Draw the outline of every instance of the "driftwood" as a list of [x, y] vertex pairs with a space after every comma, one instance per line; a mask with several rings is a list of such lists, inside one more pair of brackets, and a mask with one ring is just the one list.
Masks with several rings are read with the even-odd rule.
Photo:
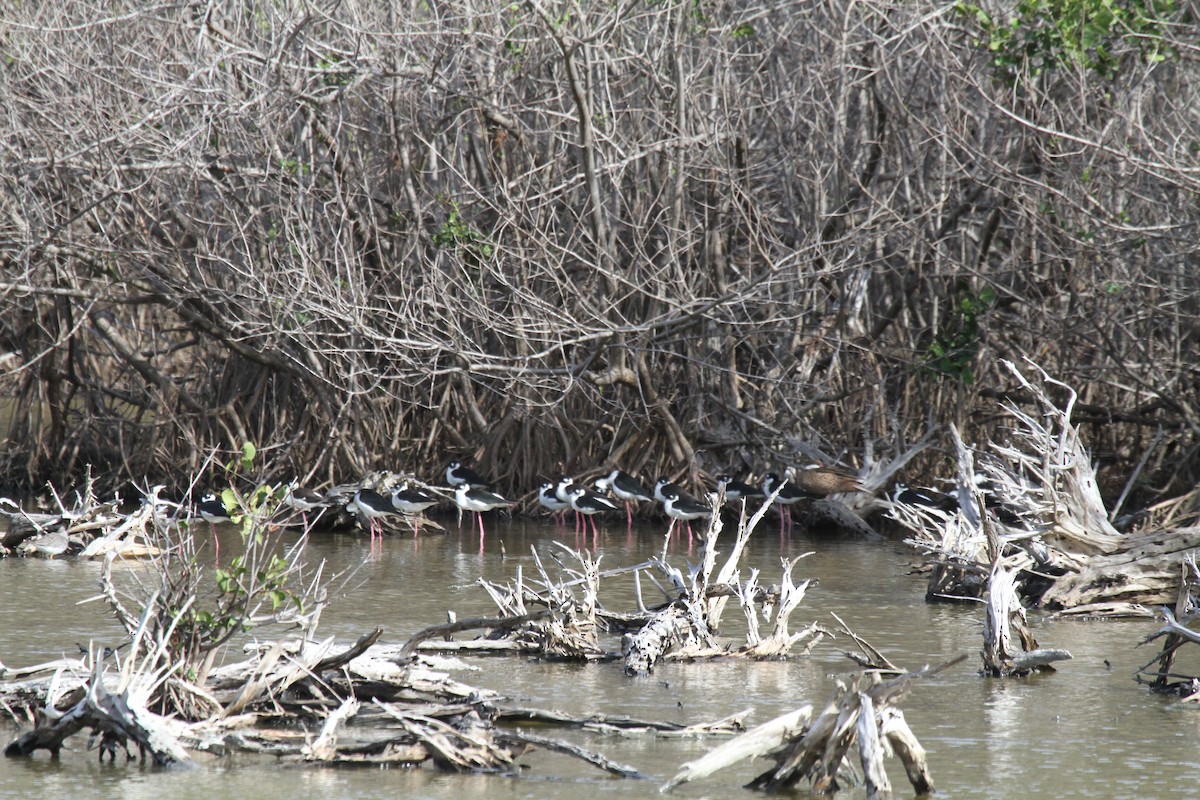
[[[890, 514], [913, 534], [906, 541], [927, 553], [932, 565], [927, 596], [931, 599], [981, 598], [998, 557], [1017, 573], [1021, 593], [1036, 608], [1096, 616], [1147, 615], [1149, 606], [1173, 602], [1179, 585], [1179, 565], [1186, 553], [1200, 545], [1200, 528], [1148, 531], [1126, 536], [1115, 528], [1100, 496], [1093, 465], [1076, 426], [1070, 422], [1076, 399], [1075, 391], [1037, 369], [1041, 382], [1030, 381], [1010, 362], [1003, 362], [1037, 410], [1030, 412], [1007, 400], [1001, 408], [1014, 424], [1009, 443], [990, 442], [983, 451], [972, 448], [951, 428], [959, 469], [952, 493], [928, 504], [905, 502], [901, 491], [888, 502]], [[1051, 399], [1049, 391], [1065, 392], [1066, 400], [1061, 407]]]
[[745, 719], [751, 712], [747, 710], [713, 722], [685, 725], [677, 723], [601, 714], [579, 717], [542, 709], [498, 707], [496, 715], [497, 722], [533, 722], [573, 727], [606, 734], [639, 734], [649, 733], [661, 738], [690, 737], [700, 735], [731, 735], [745, 730]]
[[814, 720], [812, 705], [806, 705], [756, 727], [717, 748], [701, 758], [685, 764], [661, 789], [667, 792], [682, 783], [699, 779], [747, 758], [769, 756], [776, 765], [753, 780], [748, 787], [771, 791], [787, 791], [803, 780], [809, 780], [814, 795], [832, 793], [845, 784], [860, 780], [848, 758], [853, 747], [856, 751], [869, 798], [890, 797], [890, 786], [883, 764], [885, 743], [903, 762], [909, 779], [918, 795], [934, 791], [924, 751], [895, 706], [916, 679], [931, 676], [965, 659], [963, 655], [938, 667], [901, 675], [882, 682], [876, 672], [864, 672], [848, 682], [839, 681], [834, 697]]
[[756, 758], [770, 753], [807, 726], [811, 718], [813, 709], [812, 704], [806, 704], [797, 709], [779, 716], [754, 728], [742, 735], [723, 744], [699, 759], [683, 764], [675, 775], [661, 787], [662, 792], [669, 791], [680, 784], [704, 778], [724, 768], [749, 758]]
[[[50, 512], [27, 510], [8, 498], [0, 498], [0, 515], [8, 520], [6, 530], [0, 534], [0, 554], [14, 554], [43, 557], [83, 554], [87, 557], [94, 557], [108, 550], [117, 550], [125, 557], [139, 557], [153, 551], [153, 545], [146, 536], [146, 526], [154, 520], [154, 503], [144, 504], [130, 514], [122, 513], [120, 497], [104, 503], [93, 492], [94, 482], [89, 471], [82, 488], [73, 493], [73, 501], [67, 503], [53, 486], [48, 487], [54, 509]], [[97, 542], [107, 542], [103, 550]], [[162, 487], [155, 487], [155, 493]]]
[[[1039, 649], [1038, 644], [1028, 627], [1025, 612], [1018, 595], [1014, 572], [997, 563], [991, 572], [984, 625], [984, 647], [982, 653], [982, 672], [995, 677], [1025, 675], [1032, 671], [1053, 671], [1052, 662], [1071, 659], [1071, 654], [1064, 650]], [[1014, 632], [1020, 641], [1020, 650], [1013, 642]]]
[[[725, 529], [720, 513], [720, 498], [713, 498], [713, 515], [704, 534], [700, 563], [686, 574], [666, 561], [666, 552], [641, 564], [602, 571], [589, 555], [556, 543], [557, 550], [575, 563], [558, 562], [565, 574], [555, 577], [537, 550], [532, 553], [538, 576], [529, 579], [519, 565], [515, 578], [506, 585], [478, 581], [496, 605], [505, 624], [486, 623], [492, 634], [511, 644], [505, 648], [494, 646], [495, 651], [521, 652], [556, 659], [587, 660], [623, 658], [627, 675], [648, 675], [660, 661], [725, 657], [772, 658], [784, 656], [805, 640], [809, 648], [829, 632], [815, 624], [794, 632], [789, 629], [790, 618], [802, 601], [810, 581], [794, 581], [792, 572], [802, 556], [784, 562], [783, 576], [778, 586], [764, 588], [758, 584], [758, 569], [751, 569], [744, 583], [740, 576], [748, 539], [771, 506], [774, 498], [768, 498], [750, 518], [742, 508], [735, 539], [722, 542], [727, 555], [719, 568], [717, 543]], [[616, 611], [605, 607], [597, 601], [601, 580], [634, 571], [636, 611]], [[724, 608], [735, 598], [747, 621], [747, 638], [741, 645], [718, 640], [718, 631]], [[600, 631], [623, 631], [620, 656], [604, 650], [597, 637]], [[457, 623], [418, 634], [421, 648], [458, 648], [460, 643], [431, 642], [429, 638], [455, 627]], [[661, 589], [663, 602], [648, 608], [642, 594], [643, 577]], [[773, 624], [766, 636], [760, 632], [760, 616]]]
[[[206, 690], [227, 712], [195, 723], [166, 718], [147, 710], [145, 701], [153, 687], [152, 677], [138, 671], [130, 658], [118, 680], [102, 657], [89, 655], [93, 667], [85, 671], [78, 661], [41, 665], [42, 690], [30, 689], [29, 680], [38, 674], [26, 669], [5, 672], [17, 680], [0, 681], [0, 698], [13, 710], [13, 699], [38, 693], [36, 728], [23, 734], [5, 750], [8, 756], [25, 756], [40, 748], [57, 752], [68, 737], [88, 729], [99, 742], [103, 759], [133, 745], [162, 765], [190, 763], [192, 752], [224, 753], [232, 748], [314, 763], [433, 763], [443, 769], [478, 771], [509, 770], [518, 751], [533, 746], [571, 755], [621, 777], [644, 777], [636, 770], [572, 743], [498, 728], [496, 722], [535, 721], [596, 731], [651, 731], [664, 736], [728, 734], [743, 729], [746, 712], [716, 722], [690, 726], [602, 716], [579, 718], [533, 709], [501, 709], [496, 693], [456, 682], [434, 665], [466, 666], [443, 659], [430, 662], [404, 644], [377, 645], [378, 630], [343, 648], [328, 641], [255, 646], [251, 660], [212, 670]], [[319, 724], [319, 733], [309, 741], [295, 729], [296, 721]], [[55, 710], [55, 703], [67, 695], [75, 698], [66, 712]]]
[[1188, 644], [1200, 644], [1200, 633], [1190, 627], [1200, 618], [1200, 574], [1195, 555], [1191, 553], [1181, 566], [1180, 588], [1173, 609], [1164, 607], [1161, 611], [1162, 626], [1140, 642], [1139, 646], [1161, 638], [1163, 642], [1158, 656], [1135, 673], [1135, 680], [1149, 685], [1152, 691], [1179, 695], [1187, 702], [1200, 702], [1200, 676], [1174, 673], [1174, 665], [1179, 649]]

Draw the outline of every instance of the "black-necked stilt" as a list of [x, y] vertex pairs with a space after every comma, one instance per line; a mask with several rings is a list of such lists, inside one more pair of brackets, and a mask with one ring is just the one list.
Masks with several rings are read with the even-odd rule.
[[956, 497], [931, 489], [899, 487], [894, 502], [912, 506], [921, 506], [938, 510], [943, 512], [952, 513], [958, 510], [959, 504]]
[[219, 562], [219, 538], [216, 534], [215, 525], [231, 522], [231, 516], [221, 499], [215, 493], [208, 493], [202, 497], [201, 501], [196, 508], [197, 513], [208, 523], [213, 537], [216, 558]]
[[437, 496], [418, 488], [408, 488], [406, 484], [398, 487], [392, 492], [391, 501], [394, 509], [402, 514], [414, 516], [413, 525], [415, 537], [418, 533], [420, 514], [440, 501]]
[[803, 500], [817, 499], [817, 496], [804, 491], [791, 482], [786, 482], [775, 473], [768, 473], [764, 476], [762, 489], [767, 496], [771, 495], [778, 489], [779, 493], [775, 498], [775, 503], [779, 505], [781, 528], [791, 528], [791, 521], [790, 506]]
[[638, 479], [618, 469], [614, 469], [605, 477], [596, 482], [597, 487], [611, 491], [616, 497], [624, 502], [627, 513], [627, 527], [632, 528], [632, 501], [648, 502], [655, 498], [650, 490], [646, 489]]
[[687, 523], [689, 542], [692, 537], [690, 521], [698, 518], [711, 516], [711, 508], [690, 497], [683, 497], [674, 488], [663, 488], [663, 507], [665, 512], [672, 520], [668, 532], [669, 537], [677, 520]]
[[318, 492], [299, 486], [298, 481], [293, 479], [287, 487], [282, 503], [301, 515], [306, 529], [308, 525], [307, 512], [326, 506], [327, 502], [326, 498]]
[[685, 500], [691, 503], [703, 506], [704, 504], [695, 497], [664, 477], [657, 480], [654, 490], [654, 498], [665, 505], [668, 494], [674, 494], [680, 500]]
[[569, 491], [574, 483], [574, 479], [569, 476], [561, 476], [555, 485], [554, 493], [556, 498], [561, 502], [569, 504]]
[[782, 505], [790, 505], [806, 499], [814, 499], [816, 496], [801, 489], [792, 482], [786, 482], [776, 473], [768, 473], [764, 476], [762, 488], [765, 495], [770, 495], [779, 490], [776, 502]]
[[474, 512], [478, 518], [481, 535], [481, 545], [484, 535], [484, 525], [481, 513], [495, 509], [512, 506], [513, 502], [507, 500], [498, 494], [482, 489], [473, 488], [464, 482], [459, 484], [456, 489], [454, 499], [457, 506], [464, 511]]
[[736, 500], [748, 498], [761, 498], [765, 496], [762, 489], [745, 482], [735, 480], [727, 474], [723, 474], [717, 479], [718, 491], [723, 491], [727, 500]]
[[864, 491], [857, 476], [844, 470], [817, 462], [808, 464], [794, 472], [793, 482], [798, 488], [811, 495], [822, 497], [832, 494]]
[[541, 486], [537, 497], [539, 504], [548, 509], [552, 512], [552, 516], [556, 517], [560, 514], [565, 515], [565, 511], [571, 507], [570, 503], [562, 501], [557, 497], [555, 484], [551, 482], [545, 482]]
[[[358, 515], [360, 519], [367, 518], [369, 534], [373, 546], [377, 529], [376, 521], [396, 512], [390, 497], [368, 488], [360, 488], [355, 493], [352, 501], [346, 506], [347, 510]], [[379, 528], [379, 537], [382, 542], [382, 530]]]
[[609, 499], [593, 491], [582, 485], [574, 485], [569, 489], [568, 496], [570, 506], [577, 512], [586, 516], [591, 522], [594, 537], [598, 535], [597, 526], [592, 516], [603, 511], [615, 511], [620, 508]]
[[457, 459], [448, 464], [445, 474], [448, 485], [455, 488], [464, 484], [474, 488], [490, 490], [494, 483], [487, 480], [473, 470], [465, 466]]
[[[555, 495], [558, 500], [570, 506], [570, 492], [575, 483], [572, 477], [563, 475], [555, 485]], [[582, 520], [580, 514], [577, 510], [574, 515], [575, 519], [575, 531], [578, 535]]]

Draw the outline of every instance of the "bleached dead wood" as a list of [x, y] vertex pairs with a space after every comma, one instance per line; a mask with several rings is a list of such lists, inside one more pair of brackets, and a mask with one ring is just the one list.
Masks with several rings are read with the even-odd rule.
[[603, 714], [594, 714], [582, 717], [545, 709], [521, 707], [498, 706], [494, 715], [498, 722], [516, 723], [530, 721], [538, 723], [573, 727], [608, 734], [637, 734], [650, 733], [657, 737], [668, 738], [708, 735], [730, 735], [745, 731], [745, 720], [752, 711], [748, 709], [712, 722], [693, 723], [688, 725], [659, 720], [652, 720]]
[[811, 718], [813, 709], [812, 704], [806, 704], [797, 709], [779, 716], [750, 730], [734, 739], [712, 750], [699, 759], [683, 764], [675, 775], [659, 789], [666, 792], [681, 784], [703, 778], [740, 761], [765, 755], [774, 750], [806, 726]]
[[933, 785], [921, 746], [895, 706], [917, 679], [928, 677], [964, 660], [964, 655], [942, 665], [880, 681], [875, 672], [860, 673], [850, 681], [838, 683], [834, 696], [814, 720], [810, 704], [755, 728], [717, 748], [701, 758], [685, 764], [660, 790], [668, 791], [682, 783], [705, 777], [746, 758], [770, 754], [776, 765], [753, 780], [748, 787], [776, 791], [789, 790], [802, 780], [808, 780], [814, 793], [831, 794], [855, 775], [846, 757], [856, 746], [860, 764], [864, 765], [870, 797], [886, 797], [891, 790], [881, 760], [888, 752], [884, 740], [902, 757], [911, 783], [921, 794], [931, 791]]
[[317, 738], [301, 750], [301, 754], [304, 759], [312, 761], [331, 761], [337, 757], [337, 734], [339, 727], [358, 712], [359, 702], [353, 697], [348, 697], [333, 711], [328, 715]]
[[886, 800], [891, 797], [891, 786], [884, 763], [884, 756], [874, 701], [869, 694], [860, 691], [858, 698], [860, 708], [856, 728], [860, 764], [862, 769], [868, 800]]
[[[775, 609], [772, 633], [766, 638], [758, 639], [757, 624], [748, 634], [747, 645], [738, 652], [745, 655], [758, 658], [767, 658], [776, 657], [787, 653], [800, 641], [810, 639], [813, 645], [823, 637], [823, 629], [814, 624], [794, 633], [789, 632], [790, 617], [803, 600], [810, 581], [794, 582], [792, 576], [793, 568], [807, 553], [785, 562], [780, 584], [780, 594], [777, 608]], [[750, 601], [743, 599], [743, 606], [747, 605]], [[747, 617], [752, 619], [752, 613], [748, 613]]]
[[[792, 633], [789, 619], [802, 602], [810, 581], [796, 581], [792, 574], [799, 558], [785, 562], [780, 586], [764, 589], [758, 584], [759, 570], [751, 568], [747, 582], [741, 580], [746, 543], [774, 500], [770, 497], [748, 518], [744, 503], [736, 534], [719, 568], [721, 535], [726, 528], [718, 511], [720, 499], [714, 497], [714, 512], [704, 533], [699, 563], [685, 572], [660, 556], [633, 567], [603, 570], [587, 554], [556, 545], [567, 557], [556, 559], [566, 576], [552, 576], [545, 560], [535, 549], [533, 555], [538, 578], [527, 580], [520, 565], [513, 580], [504, 585], [479, 580], [500, 611], [501, 619], [517, 621], [503, 626], [489, 621], [487, 625], [503, 635], [519, 651], [536, 652], [549, 657], [592, 660], [611, 657], [601, 648], [597, 635], [602, 629], [626, 631], [621, 640], [621, 652], [628, 675], [648, 674], [663, 659], [694, 659], [728, 655], [755, 658], [781, 657], [806, 639], [810, 646], [826, 633], [815, 624]], [[602, 607], [598, 600], [601, 579], [626, 573], [635, 570], [634, 612], [624, 612]], [[716, 632], [729, 597], [737, 597], [748, 624], [747, 640], [741, 645], [719, 642]], [[662, 590], [667, 602], [647, 610], [640, 588], [643, 574]], [[768, 637], [760, 636], [760, 615], [774, 624]], [[526, 617], [529, 606], [541, 606], [547, 612], [535, 620]]]
[[[1173, 671], [1178, 652], [1186, 644], [1200, 644], [1200, 634], [1190, 627], [1200, 616], [1200, 569], [1197, 565], [1196, 555], [1192, 553], [1187, 556], [1181, 566], [1180, 586], [1173, 608], [1161, 608], [1162, 625], [1140, 642], [1138, 646], [1163, 638], [1163, 644], [1154, 660], [1140, 668], [1135, 674], [1137, 681], [1148, 683], [1154, 692], [1178, 694], [1191, 703], [1200, 700], [1200, 675], [1178, 674]], [[1157, 663], [1157, 669], [1151, 669]]]
[[1123, 546], [1115, 552], [1093, 555], [1082, 562], [1076, 571], [1068, 572], [1057, 578], [1042, 596], [1042, 603], [1049, 608], [1071, 609], [1080, 606], [1096, 606], [1107, 603], [1149, 606], [1173, 603], [1180, 587], [1179, 566], [1187, 555], [1200, 547], [1200, 527], [1147, 531], [1125, 536]]
[[632, 634], [626, 634], [622, 639], [622, 653], [625, 663], [624, 670], [627, 675], [645, 675], [651, 672], [655, 664], [669, 652], [677, 647], [690, 628], [684, 608], [673, 604], [658, 614], [637, 632]]
[[[964, 655], [938, 666], [900, 675], [880, 683], [872, 673], [861, 674], [854, 683], [840, 686], [837, 696], [804, 735], [792, 741], [789, 747], [778, 755], [776, 768], [761, 775], [751, 783], [751, 787], [775, 790], [790, 787], [805, 778], [809, 779], [814, 791], [827, 792], [837, 788], [838, 772], [847, 753], [856, 740], [857, 722], [863, 710], [860, 694], [870, 698], [872, 708], [876, 710], [893, 706], [909, 691], [916, 680], [929, 677], [962, 661]], [[875, 713], [876, 724], [882, 724], [881, 718]]]
[[[572, 743], [503, 732], [494, 728], [496, 693], [461, 684], [429, 667], [404, 644], [371, 645], [378, 634], [373, 631], [347, 647], [329, 641], [268, 644], [252, 648], [250, 660], [212, 670], [205, 691], [229, 710], [250, 709], [193, 722], [163, 718], [145, 711], [146, 685], [165, 682], [164, 672], [143, 673], [140, 669], [154, 659], [127, 660], [120, 676], [97, 667], [78, 680], [59, 680], [75, 662], [59, 663], [38, 707], [42, 722], [9, 746], [8, 755], [26, 755], [36, 749], [58, 750], [67, 737], [86, 729], [95, 730], [106, 755], [114, 755], [128, 743], [142, 747], [162, 764], [189, 761], [188, 749], [218, 752], [241, 749], [317, 763], [418, 763], [429, 759], [446, 769], [488, 771], [511, 769], [514, 743], [532, 744], [573, 756], [620, 776], [637, 777], [636, 771]], [[300, 720], [322, 722], [319, 736], [306, 741], [294, 724]], [[595, 730], [616, 729], [620, 720], [564, 721]], [[68, 713], [54, 711], [52, 704], [70, 691], [81, 696]], [[711, 723], [707, 733], [727, 732], [738, 725], [738, 717]], [[696, 736], [706, 727], [664, 726]], [[20, 683], [31, 678], [30, 670], [10, 670]], [[11, 696], [12, 684], [0, 681], [0, 699]], [[364, 705], [354, 697], [367, 690], [376, 701]]]
[[[1039, 649], [1036, 641], [1028, 627], [1026, 615], [1017, 592], [1015, 573], [998, 562], [993, 569], [989, 582], [988, 600], [983, 630], [982, 671], [995, 677], [1023, 675], [1033, 670], [1053, 670], [1050, 664], [1056, 661], [1067, 660], [1072, 657], [1068, 651]], [[1013, 641], [1014, 632], [1020, 640], [1019, 648]]]
[[[970, 448], [952, 428], [959, 470], [955, 493], [960, 507], [954, 512], [890, 502], [890, 514], [913, 533], [908, 542], [928, 553], [933, 562], [928, 597], [980, 597], [984, 578], [1001, 554], [1010, 568], [1037, 578], [1020, 582], [1034, 604], [1053, 610], [1083, 609], [1088, 615], [1142, 614], [1144, 606], [1171, 601], [1178, 586], [1178, 565], [1186, 552], [1200, 545], [1200, 528], [1148, 531], [1126, 536], [1113, 527], [1100, 495], [1093, 464], [1071, 416], [1077, 398], [1075, 392], [1031, 363], [1027, 365], [1039, 378], [1032, 380], [1010, 362], [1002, 362], [1033, 402], [1032, 410], [1006, 400], [1001, 407], [1014, 423], [1008, 442], [991, 442], [983, 449]], [[1050, 397], [1053, 391], [1066, 397], [1060, 406]]]
[[901, 710], [892, 705], [879, 710], [881, 732], [897, 757], [905, 767], [906, 773], [916, 795], [921, 796], [933, 793], [934, 787], [926, 759], [926, 752], [907, 723]]
[[47, 689], [46, 701], [39, 710], [36, 726], [9, 744], [5, 751], [6, 756], [26, 756], [39, 749], [46, 749], [56, 756], [66, 739], [83, 730], [91, 730], [93, 739], [98, 739], [99, 756], [102, 761], [106, 754], [115, 762], [118, 746], [131, 758], [129, 743], [135, 745], [143, 755], [148, 753], [156, 764], [164, 766], [188, 764], [191, 759], [185, 748], [179, 745], [175, 722], [150, 712], [146, 704], [160, 678], [139, 673], [130, 681], [127, 674], [112, 687], [106, 679], [102, 659], [94, 659], [90, 677], [80, 691], [72, 691], [73, 695], [82, 695], [65, 711], [59, 712], [55, 706], [62, 697], [57, 679], [51, 681]]
[[843, 651], [846, 656], [857, 663], [861, 667], [880, 673], [889, 672], [898, 674], [904, 672], [889, 661], [884, 654], [855, 632], [835, 613], [830, 613], [838, 623], [843, 632], [859, 647], [860, 654]]
[[121, 500], [115, 499], [103, 503], [92, 491], [93, 482], [90, 469], [82, 486], [68, 505], [52, 485], [47, 487], [56, 509], [49, 512], [25, 510], [11, 499], [0, 497], [0, 516], [8, 518], [7, 528], [0, 536], [0, 548], [46, 557], [64, 554], [70, 549], [77, 553], [90, 540], [120, 526], [126, 517], [118, 509]]

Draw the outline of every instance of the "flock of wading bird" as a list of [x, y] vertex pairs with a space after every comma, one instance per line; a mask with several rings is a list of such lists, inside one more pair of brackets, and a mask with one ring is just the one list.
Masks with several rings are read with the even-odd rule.
[[[786, 473], [787, 477], [768, 472], [757, 486], [721, 475], [714, 490], [699, 499], [663, 477], [650, 489], [639, 479], [617, 468], [588, 486], [568, 476], [543, 483], [537, 493], [537, 502], [551, 513], [556, 522], [566, 526], [566, 513], [575, 511], [575, 533], [586, 533], [590, 523], [593, 536], [598, 534], [595, 515], [624, 511], [629, 529], [633, 525], [634, 504], [657, 502], [670, 521], [668, 537], [679, 522], [692, 537], [691, 521], [712, 515], [711, 494], [723, 495], [727, 500], [763, 498], [775, 494], [782, 529], [792, 528], [790, 506], [803, 501], [822, 498], [833, 494], [864, 491], [857, 477], [846, 471], [817, 462]], [[316, 525], [322, 514], [347, 512], [370, 534], [372, 545], [382, 537], [382, 520], [395, 514], [411, 518], [415, 536], [424, 512], [450, 499], [461, 512], [475, 513], [482, 542], [485, 532], [483, 514], [494, 510], [508, 508], [516, 504], [495, 492], [493, 483], [457, 460], [450, 462], [445, 471], [446, 489], [403, 480], [390, 486], [387, 479], [335, 487], [323, 493], [303, 488], [294, 480], [285, 487], [281, 503], [303, 517], [306, 530]], [[212, 525], [231, 519], [221, 499], [210, 493], [195, 509], [196, 514]]]

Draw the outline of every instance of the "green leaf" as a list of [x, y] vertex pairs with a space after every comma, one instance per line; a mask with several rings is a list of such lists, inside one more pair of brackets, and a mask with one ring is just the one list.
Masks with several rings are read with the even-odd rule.
[[242, 448], [242, 453], [241, 466], [244, 471], [248, 471], [253, 467], [253, 463], [257, 452], [254, 444], [250, 442], [244, 442]]

